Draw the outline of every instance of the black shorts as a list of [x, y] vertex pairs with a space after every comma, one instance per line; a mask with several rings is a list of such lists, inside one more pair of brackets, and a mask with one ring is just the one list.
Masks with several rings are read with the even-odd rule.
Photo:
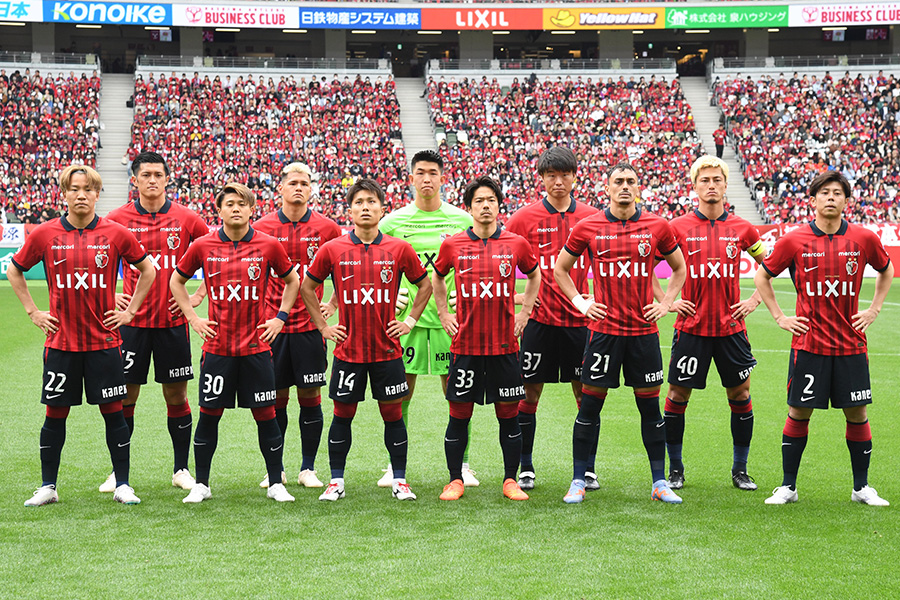
[[119, 347], [109, 349], [85, 352], [74, 352], [45, 348], [44, 355], [44, 367], [41, 403], [51, 406], [77, 406], [82, 404], [82, 392], [89, 404], [98, 405], [126, 399], [126, 392], [121, 351]]
[[348, 403], [356, 403], [364, 401], [367, 382], [371, 380], [372, 396], [377, 401], [389, 401], [404, 397], [409, 393], [409, 389], [402, 358], [386, 361], [367, 363], [352, 363], [334, 358], [332, 368], [329, 390], [329, 396], [332, 400]]
[[803, 408], [812, 408], [827, 409], [831, 399], [831, 406], [838, 408], [846, 408], [870, 404], [872, 400], [867, 353], [845, 356], [832, 356], [815, 354], [800, 350], [791, 350], [788, 379], [788, 405]]
[[125, 326], [120, 328], [122, 339], [122, 351], [126, 383], [142, 385], [147, 383], [151, 354], [153, 358], [156, 383], [170, 383], [190, 380], [194, 377], [191, 359], [191, 347], [187, 323], [183, 325], [169, 328], [145, 328]]
[[740, 332], [729, 336], [715, 337], [699, 336], [674, 330], [668, 376], [669, 384], [695, 389], [705, 389], [710, 363], [714, 358], [723, 388], [737, 387], [746, 381], [757, 362], [753, 356], [746, 332]]
[[274, 374], [271, 353], [267, 351], [245, 356], [222, 356], [204, 352], [201, 359], [199, 390], [199, 407], [217, 409], [235, 407], [235, 397], [237, 397], [237, 406], [243, 408], [256, 408], [275, 404], [275, 393]]
[[521, 337], [519, 354], [523, 379], [528, 384], [578, 381], [581, 376], [583, 353], [588, 333], [587, 327], [563, 327], [551, 326], [531, 320], [527, 324]]
[[624, 381], [626, 386], [634, 388], [649, 388], [661, 385], [664, 379], [661, 353], [658, 333], [635, 336], [620, 336], [590, 331], [583, 356], [583, 366], [581, 380], [583, 384], [601, 388], [619, 388], [619, 378], [620, 369], [624, 374]]
[[479, 404], [492, 404], [496, 402], [517, 402], [525, 399], [523, 380], [517, 353], [485, 356], [465, 355], [458, 355], [451, 353], [446, 394], [447, 400], [458, 402], [473, 402]]
[[299, 388], [317, 388], [326, 384], [327, 359], [325, 342], [320, 332], [315, 330], [304, 332], [279, 334], [271, 344], [275, 374], [275, 386], [277, 391], [295, 386]]

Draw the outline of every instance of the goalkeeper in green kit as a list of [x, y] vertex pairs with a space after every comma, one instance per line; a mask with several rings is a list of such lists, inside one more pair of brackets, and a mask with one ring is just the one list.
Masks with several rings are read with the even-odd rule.
[[[442, 158], [435, 151], [423, 150], [413, 156], [410, 169], [410, 179], [415, 195], [414, 202], [395, 210], [383, 218], [378, 227], [384, 234], [399, 238], [411, 244], [431, 278], [442, 240], [472, 226], [473, 221], [470, 214], [441, 200], [441, 187], [445, 181]], [[434, 299], [430, 298], [425, 310], [409, 334], [400, 338], [409, 393], [403, 400], [403, 417], [405, 422], [418, 375], [436, 374], [440, 375], [444, 392], [446, 392], [451, 339], [440, 323]], [[402, 321], [409, 310], [409, 284], [404, 280], [400, 288], [397, 303], [398, 319]], [[478, 482], [468, 464], [467, 448], [463, 468], [464, 485], [477, 486]], [[393, 479], [392, 469], [389, 464], [384, 475], [377, 484], [381, 487], [391, 487]], [[451, 276], [447, 280], [452, 311], [455, 306], [455, 291], [452, 285], [453, 280]]]

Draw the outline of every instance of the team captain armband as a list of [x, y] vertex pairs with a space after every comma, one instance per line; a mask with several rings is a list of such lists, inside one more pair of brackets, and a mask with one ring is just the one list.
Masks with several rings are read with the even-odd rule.
[[763, 256], [767, 253], [767, 248], [762, 241], [763, 240], [759, 240], [747, 250], [748, 254], [752, 257]]

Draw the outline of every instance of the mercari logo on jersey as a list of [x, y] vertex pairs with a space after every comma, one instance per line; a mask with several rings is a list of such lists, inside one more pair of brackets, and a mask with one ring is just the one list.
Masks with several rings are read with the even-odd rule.
[[73, 2], [44, 0], [44, 15], [52, 15], [50, 21], [59, 22], [109, 24], [152, 25], [172, 25], [171, 4], [135, 3], [120, 2], [116, 3], [100, 2]]

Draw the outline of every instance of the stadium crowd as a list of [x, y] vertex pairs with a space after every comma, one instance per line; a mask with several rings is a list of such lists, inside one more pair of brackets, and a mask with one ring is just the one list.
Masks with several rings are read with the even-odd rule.
[[76, 76], [74, 72], [54, 77], [28, 68], [9, 73], [0, 68], [0, 205], [4, 222], [40, 223], [56, 217], [63, 206], [56, 182], [62, 167], [74, 162], [94, 165], [100, 141], [98, 116], [101, 81], [98, 74]]
[[841, 171], [853, 185], [853, 201], [848, 209], [850, 221], [859, 222], [900, 222], [900, 210], [896, 201], [900, 183], [900, 82], [880, 72], [876, 75], [851, 77], [848, 72], [836, 79], [828, 73], [821, 77], [794, 74], [789, 78], [783, 75], [726, 79], [717, 83], [715, 97], [725, 116], [728, 129], [743, 169], [744, 178], [768, 221], [774, 223], [806, 222], [813, 216], [806, 198], [809, 183], [819, 173], [831, 169]]
[[312, 207], [343, 225], [349, 224], [343, 192], [360, 176], [374, 177], [386, 189], [388, 206], [408, 203], [406, 159], [402, 145], [393, 143], [400, 138], [399, 108], [393, 78], [304, 77], [254, 78], [247, 76], [176, 76], [136, 76], [134, 101], [135, 109], [130, 157], [142, 151], [155, 151], [164, 155], [173, 169], [170, 197], [189, 206], [210, 223], [218, 220], [212, 200], [222, 182], [231, 178], [248, 185], [258, 198], [256, 218], [274, 209], [278, 173], [283, 165], [299, 159], [308, 163], [318, 175]]
[[576, 153], [580, 166], [577, 198], [594, 205], [601, 195], [607, 166], [627, 158], [644, 173], [643, 207], [667, 219], [684, 213], [691, 207], [690, 188], [683, 175], [695, 158], [704, 152], [678, 81], [654, 77], [596, 79], [579, 77], [540, 78], [533, 75], [520, 81], [516, 77], [507, 90], [494, 79], [441, 79], [428, 81], [427, 90], [432, 119], [439, 132], [443, 131], [440, 149], [448, 165], [447, 199], [454, 203], [467, 182], [484, 173], [501, 182], [506, 199], [505, 211], [512, 212], [538, 198], [538, 187], [535, 183], [536, 161], [541, 152], [552, 145], [566, 145]]

